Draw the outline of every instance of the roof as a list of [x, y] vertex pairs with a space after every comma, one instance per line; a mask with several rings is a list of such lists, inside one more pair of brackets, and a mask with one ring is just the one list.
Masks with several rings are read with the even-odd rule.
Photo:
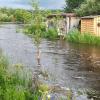
[[92, 19], [98, 17], [100, 17], [100, 15], [94, 15], [96, 16], [90, 15], [92, 16], [85, 16], [80, 18], [83, 19]]
[[47, 18], [51, 18], [60, 16], [65, 18], [68, 17], [76, 17], [76, 14], [74, 13], [63, 13], [59, 14], [52, 14], [48, 16], [47, 17]]

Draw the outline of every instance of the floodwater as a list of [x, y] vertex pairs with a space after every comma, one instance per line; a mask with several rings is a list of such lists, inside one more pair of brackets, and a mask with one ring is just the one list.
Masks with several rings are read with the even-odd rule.
[[[47, 71], [50, 76], [50, 80], [47, 82], [55, 85], [60, 86], [64, 88], [69, 88], [73, 91], [73, 95], [77, 98], [72, 100], [100, 100], [100, 48], [92, 46], [79, 44], [68, 43], [63, 41], [58, 41], [54, 42], [45, 40], [42, 40], [40, 45], [41, 55], [41, 61], [42, 69]], [[16, 30], [20, 28], [20, 25], [11, 24], [7, 24], [5, 25], [1, 25], [0, 28], [0, 48], [9, 59], [10, 63], [14, 64], [19, 63], [17, 64], [22, 64], [28, 68], [32, 68], [34, 71], [37, 67], [36, 54], [36, 47], [34, 43], [33, 44], [33, 40], [21, 32], [17, 33]]]

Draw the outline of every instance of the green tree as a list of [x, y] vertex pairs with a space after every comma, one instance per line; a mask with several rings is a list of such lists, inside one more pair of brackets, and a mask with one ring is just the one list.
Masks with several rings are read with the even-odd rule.
[[85, 1], [83, 0], [65, 0], [66, 4], [64, 9], [66, 13], [67, 12], [74, 12], [74, 9], [80, 7], [80, 5]]
[[17, 22], [27, 23], [31, 21], [32, 17], [32, 16], [31, 12], [21, 9], [17, 9], [17, 11], [16, 9], [14, 15]]
[[42, 36], [42, 32], [41, 27], [42, 27], [44, 23], [43, 24], [44, 20], [39, 6], [39, 0], [32, 0], [33, 14], [32, 12], [33, 17], [32, 15], [33, 19], [32, 20], [32, 25], [34, 30], [32, 34], [34, 41], [35, 44], [37, 48], [37, 60], [39, 66], [40, 64], [40, 47], [39, 49], [40, 45], [40, 44]]
[[86, 0], [85, 2], [81, 4], [80, 8], [76, 9], [75, 10], [76, 14], [80, 16], [93, 15], [99, 15], [100, 13], [100, 0]]

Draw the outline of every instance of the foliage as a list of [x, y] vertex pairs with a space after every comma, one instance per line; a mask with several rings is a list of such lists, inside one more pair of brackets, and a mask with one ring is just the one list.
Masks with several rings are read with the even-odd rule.
[[0, 21], [3, 22], [11, 22], [15, 21], [23, 23], [29, 23], [31, 21], [32, 17], [32, 13], [30, 11], [22, 9], [18, 9], [4, 8], [0, 8], [0, 13], [1, 17], [0, 15]]
[[49, 29], [45, 32], [43, 37], [51, 40], [56, 40], [58, 37], [58, 33], [56, 29], [52, 28], [53, 29]]
[[38, 48], [41, 41], [41, 37], [43, 24], [43, 17], [41, 13], [41, 11], [39, 7], [39, 1], [37, 0], [33, 0], [32, 2], [33, 10], [34, 8], [32, 15], [32, 24], [31, 25], [32, 35], [34, 39], [34, 43], [36, 44], [37, 48]]
[[0, 22], [11, 22], [13, 18], [13, 15], [7, 16], [9, 15], [0, 13]]
[[66, 37], [68, 41], [76, 43], [80, 43], [87, 44], [100, 46], [100, 37], [95, 36], [88, 33], [82, 33], [82, 34], [77, 30], [73, 30], [75, 31], [71, 31]]
[[[33, 24], [35, 23], [28, 25], [24, 26], [24, 32], [31, 35], [36, 35], [35, 30], [36, 32], [36, 26]], [[42, 23], [40, 27], [41, 33], [41, 37], [42, 35], [46, 30], [45, 25], [43, 24]]]
[[100, 0], [85, 0], [85, 2], [81, 4], [80, 8], [76, 9], [75, 10], [76, 14], [80, 16], [91, 15], [99, 15], [100, 13]]
[[28, 23], [31, 21], [32, 17], [32, 16], [31, 12], [30, 12], [26, 10], [20, 9], [16, 9], [14, 15], [15, 19], [17, 22]]
[[5, 8], [0, 8], [0, 22], [9, 22], [13, 21], [14, 16], [13, 13], [14, 15], [14, 10]]
[[0, 8], [0, 12], [4, 14], [7, 14], [9, 16], [13, 14], [14, 14], [15, 10], [16, 9], [8, 8], [7, 8], [3, 7], [5, 8]]
[[[33, 15], [33, 18], [31, 22], [33, 22], [29, 25], [25, 26], [24, 31], [26, 33], [30, 35], [34, 38], [35, 42], [38, 43], [36, 42], [40, 43], [40, 39], [43, 38], [51, 39], [52, 40], [57, 39], [58, 35], [57, 33], [57, 29], [55, 28], [50, 29], [46, 29], [46, 25], [45, 20], [47, 19], [45, 19], [48, 14], [51, 14], [51, 10], [47, 10], [46, 12], [46, 10], [41, 12], [41, 10], [39, 8], [39, 4], [37, 2], [33, 2], [33, 7], [34, 11], [32, 15]], [[56, 11], [52, 11], [57, 13], [60, 11], [58, 10]], [[56, 20], [55, 24], [57, 22]]]
[[85, 0], [65, 0], [66, 4], [64, 9], [66, 13], [67, 12], [74, 12], [74, 9], [80, 7], [81, 3], [85, 2], [83, 1]]
[[[41, 38], [45, 38], [51, 40], [56, 40], [58, 37], [58, 33], [56, 29], [55, 28], [49, 29], [46, 30], [45, 26], [43, 25], [42, 24], [40, 30], [41, 28]], [[33, 33], [36, 34], [34, 32], [36, 29], [34, 25], [32, 26], [31, 24], [30, 26], [26, 26], [24, 29], [24, 32], [28, 35], [32, 37]]]

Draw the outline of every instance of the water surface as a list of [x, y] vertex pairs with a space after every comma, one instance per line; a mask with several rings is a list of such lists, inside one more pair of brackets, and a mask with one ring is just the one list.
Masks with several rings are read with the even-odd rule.
[[[54, 42], [45, 40], [42, 40], [40, 45], [41, 53], [41, 61], [42, 69], [46, 70], [49, 73], [50, 77], [49, 83], [60, 86], [70, 88], [74, 91], [74, 95], [77, 90], [85, 90], [83, 89], [90, 90], [88, 89], [100, 92], [100, 48], [92, 46], [79, 44], [75, 44], [62, 41], [58, 41]], [[33, 40], [24, 34], [20, 32], [18, 33], [16, 33], [16, 29], [20, 28], [20, 25], [11, 24], [7, 24], [5, 25], [1, 25], [0, 28], [0, 47], [4, 53], [9, 59], [10, 63], [14, 64], [19, 63], [20, 63], [27, 67], [28, 68], [32, 68], [34, 71], [37, 67], [36, 54], [36, 50], [37, 50], [35, 45], [33, 42]], [[86, 96], [85, 97], [85, 93], [82, 98], [84, 99], [80, 99], [81, 97], [78, 99], [76, 100], [88, 100], [87, 97], [87, 93]], [[99, 98], [95, 100], [100, 100], [99, 95], [100, 94], [96, 95]], [[95, 96], [95, 94], [92, 94], [92, 96]]]

